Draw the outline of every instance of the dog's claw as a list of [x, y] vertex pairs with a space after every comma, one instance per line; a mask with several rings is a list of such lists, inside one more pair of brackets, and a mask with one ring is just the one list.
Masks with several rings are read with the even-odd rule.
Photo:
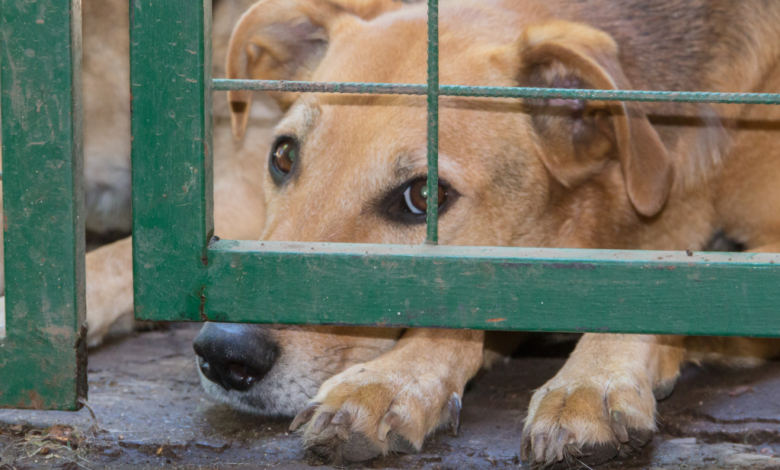
[[539, 435], [535, 438], [533, 443], [534, 457], [534, 461], [537, 463], [545, 463], [545, 456], [546, 440], [544, 436]]
[[619, 442], [624, 444], [629, 442], [629, 436], [627, 426], [627, 421], [625, 415], [621, 411], [617, 410], [613, 410], [610, 414], [611, 418], [611, 427], [615, 435]]
[[460, 414], [462, 406], [461, 400], [457, 393], [453, 392], [448, 402], [448, 407], [450, 418], [450, 423], [451, 431], [454, 436], [458, 436], [459, 420]]
[[331, 424], [339, 426], [349, 426], [351, 423], [351, 416], [348, 412], [344, 410], [340, 410], [331, 421]]
[[334, 417], [334, 413], [330, 412], [324, 412], [319, 415], [315, 421], [312, 426], [311, 432], [315, 434], [319, 434], [326, 428], [330, 425]]
[[564, 459], [564, 450], [565, 446], [571, 446], [574, 442], [574, 434], [570, 431], [565, 429], [561, 429], [558, 434], [557, 440], [558, 442], [558, 446], [556, 446], [556, 457], [558, 462], [562, 462]]
[[289, 428], [290, 431], [294, 431], [300, 427], [301, 425], [306, 423], [310, 420], [321, 403], [317, 402], [313, 402], [308, 405], [300, 412], [296, 415], [294, 419]]
[[387, 435], [391, 430], [396, 429], [400, 426], [401, 422], [400, 416], [396, 412], [390, 411], [385, 414], [380, 423], [377, 436], [380, 441], [385, 442]]
[[521, 445], [521, 460], [528, 462], [531, 452], [531, 438], [530, 433], [526, 433], [522, 436]]

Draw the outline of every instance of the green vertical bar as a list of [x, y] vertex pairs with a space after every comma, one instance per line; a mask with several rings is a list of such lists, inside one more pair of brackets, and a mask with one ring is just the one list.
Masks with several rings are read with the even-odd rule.
[[72, 410], [80, 408], [79, 400], [87, 395], [85, 332], [85, 289], [81, 86], [81, 0], [0, 0], [0, 82], [2, 113], [2, 150], [4, 169], [4, 232], [7, 336], [0, 340], [0, 407]]
[[438, 244], [438, 115], [439, 83], [438, 44], [438, 0], [428, 0], [428, 59], [427, 82], [427, 155], [428, 165], [427, 188], [427, 233], [426, 244]]
[[130, 0], [131, 30], [132, 154], [134, 302], [136, 318], [145, 319], [160, 313], [172, 320], [200, 320], [204, 301], [202, 281], [208, 266], [206, 247], [213, 234], [211, 128], [211, 0]]

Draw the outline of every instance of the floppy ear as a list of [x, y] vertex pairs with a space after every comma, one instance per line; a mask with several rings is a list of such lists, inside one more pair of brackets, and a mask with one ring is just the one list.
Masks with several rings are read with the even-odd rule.
[[[554, 177], [566, 187], [573, 187], [601, 171], [612, 156], [617, 153], [625, 182], [627, 193], [632, 204], [639, 213], [646, 216], [655, 215], [665, 204], [673, 182], [673, 169], [669, 155], [656, 131], [649, 122], [641, 104], [634, 102], [588, 102], [584, 100], [538, 100], [531, 103], [534, 125], [540, 135], [544, 153], [545, 164]], [[555, 88], [632, 89], [618, 61], [618, 47], [611, 37], [605, 33], [581, 24], [562, 21], [554, 21], [528, 27], [520, 39], [521, 68], [519, 80], [522, 85]]]
[[[227, 79], [299, 80], [306, 80], [314, 71], [327, 50], [330, 35], [337, 20], [350, 16], [368, 20], [384, 12], [399, 8], [403, 4], [396, 0], [261, 0], [245, 13], [236, 25], [229, 44], [227, 59]], [[245, 132], [252, 100], [252, 91], [228, 91], [233, 133], [237, 139], [242, 138]], [[274, 92], [273, 96], [283, 110], [287, 109], [298, 94]]]

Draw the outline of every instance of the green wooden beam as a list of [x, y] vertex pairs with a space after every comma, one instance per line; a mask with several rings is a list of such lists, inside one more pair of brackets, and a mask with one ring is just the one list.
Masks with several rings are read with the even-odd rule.
[[0, 74], [1, 80], [4, 230], [6, 309], [6, 337], [0, 340], [0, 407], [72, 410], [80, 408], [79, 399], [87, 396], [85, 325], [85, 291], [81, 89], [81, 0], [38, 0], [30, 1], [0, 0]]
[[189, 295], [191, 287], [206, 271], [206, 246], [213, 232], [211, 142], [211, 2], [207, 0], [131, 0], [131, 53], [133, 233], [135, 310], [137, 318], [158, 317], [168, 315], [179, 317], [187, 311], [192, 315], [188, 320], [197, 320], [200, 300]]
[[209, 277], [190, 284], [190, 297], [199, 301], [196, 308], [175, 317], [163, 314], [149, 319], [166, 320], [195, 318], [224, 322], [466, 328], [505, 330], [756, 336], [780, 336], [780, 254], [722, 253], [685, 253], [673, 252], [474, 247], [326, 244], [218, 241], [208, 250]]

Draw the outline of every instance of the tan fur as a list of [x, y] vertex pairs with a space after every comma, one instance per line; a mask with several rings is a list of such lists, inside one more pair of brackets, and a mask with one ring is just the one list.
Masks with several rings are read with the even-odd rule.
[[[780, 108], [763, 106], [715, 106], [648, 103], [614, 104], [445, 97], [440, 100], [440, 177], [453, 189], [453, 199], [440, 218], [440, 239], [443, 244], [633, 249], [700, 250], [715, 231], [722, 230], [752, 249], [780, 250], [780, 155], [775, 144], [780, 131]], [[576, 84], [592, 88], [780, 92], [780, 3], [752, 1], [625, 2], [549, 0], [452, 2], [442, 2], [440, 14], [441, 83], [498, 86]], [[299, 137], [301, 157], [292, 179], [278, 187], [266, 170], [268, 144], [244, 143], [247, 157], [216, 161], [217, 234], [229, 238], [367, 243], [422, 243], [425, 235], [424, 225], [392, 223], [375, 205], [387, 192], [425, 173], [425, 97], [408, 96], [273, 95], [284, 114], [274, 133]], [[358, 432], [377, 453], [397, 450], [384, 434], [389, 430], [419, 450], [425, 436], [453, 418], [446, 410], [486, 359], [496, 356], [484, 350], [485, 336], [482, 332], [435, 330], [387, 331], [385, 336], [367, 339], [360, 330], [266, 328], [297, 360], [284, 357], [259, 387], [259, 393], [294, 382], [305, 390], [285, 402], [278, 397], [260, 407], [238, 395], [208, 388], [215, 398], [258, 413], [287, 414], [306, 405], [299, 398], [314, 390], [319, 406], [303, 430], [304, 443], [333, 457], [349, 456], [348, 439]], [[533, 396], [526, 421], [524, 458], [548, 465], [596, 444], [627, 444], [615, 418], [621, 416], [632, 435], [654, 431], [655, 394], [670, 390], [684, 360], [724, 359], [744, 364], [780, 353], [778, 341], [586, 334], [562, 370]], [[425, 83], [425, 6], [404, 6], [392, 1], [263, 0], [243, 17], [228, 49], [228, 78]], [[117, 283], [102, 282], [88, 293], [90, 323], [130, 305], [107, 307], [129, 284], [128, 247], [102, 250], [90, 264], [89, 280], [117, 275]], [[256, 128], [249, 119], [253, 94], [231, 92], [233, 132], [239, 138]], [[335, 366], [316, 374], [318, 356], [333, 347]], [[340, 360], [353, 342], [363, 348]]]

